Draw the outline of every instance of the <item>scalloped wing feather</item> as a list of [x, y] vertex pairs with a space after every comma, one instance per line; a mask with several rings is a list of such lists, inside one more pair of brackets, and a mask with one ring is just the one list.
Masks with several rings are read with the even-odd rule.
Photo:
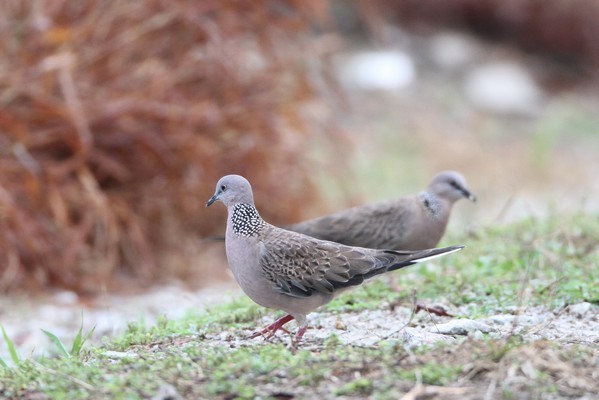
[[330, 295], [337, 289], [358, 284], [364, 280], [364, 276], [369, 276], [373, 270], [384, 269], [387, 265], [377, 256], [379, 251], [375, 250], [356, 248], [319, 240], [292, 232], [273, 227], [263, 240], [263, 253], [260, 259], [260, 264], [263, 274], [273, 285], [275, 289], [281, 293], [295, 297], [309, 297], [316, 293]]

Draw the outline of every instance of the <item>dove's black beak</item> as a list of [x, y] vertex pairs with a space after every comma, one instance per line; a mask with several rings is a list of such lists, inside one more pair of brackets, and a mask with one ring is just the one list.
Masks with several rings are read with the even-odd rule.
[[216, 201], [217, 201], [220, 194], [220, 192], [217, 192], [219, 193], [215, 193], [208, 201], [207, 200], [206, 207], [208, 207], [214, 203]]
[[476, 203], [477, 199], [476, 196], [472, 193], [466, 188], [455, 181], [451, 181], [451, 186], [458, 191], [465, 197], [471, 201]]
[[463, 193], [465, 197], [469, 200], [473, 202], [476, 202], [477, 200], [476, 196], [472, 193], [466, 189], [463, 189]]
[[476, 196], [468, 190], [464, 188], [460, 188], [460, 190], [464, 196], [465, 197], [469, 200], [473, 202], [476, 202], [477, 200]]

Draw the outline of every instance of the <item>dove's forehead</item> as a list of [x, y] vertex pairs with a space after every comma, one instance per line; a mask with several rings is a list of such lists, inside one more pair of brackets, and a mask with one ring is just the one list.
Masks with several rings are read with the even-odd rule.
[[231, 189], [242, 189], [251, 187], [248, 181], [243, 177], [239, 175], [228, 175], [223, 177], [218, 181], [217, 186], [219, 187], [224, 185]]
[[436, 175], [433, 181], [438, 182], [449, 182], [454, 181], [462, 183], [466, 183], [465, 179], [459, 172], [455, 171], [443, 171]]

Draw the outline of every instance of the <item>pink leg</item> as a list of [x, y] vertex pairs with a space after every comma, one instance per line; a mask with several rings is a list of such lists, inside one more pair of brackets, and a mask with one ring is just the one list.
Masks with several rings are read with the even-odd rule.
[[305, 327], [301, 327], [298, 331], [295, 338], [295, 343], [299, 343], [307, 329], [307, 326], [303, 326]]
[[294, 317], [290, 315], [287, 315], [280, 318], [266, 328], [251, 335], [250, 338], [255, 338], [259, 336], [267, 335], [265, 339], [270, 339], [278, 330], [282, 330], [289, 334], [289, 331], [284, 328], [283, 329], [283, 325], [290, 321], [294, 319]]

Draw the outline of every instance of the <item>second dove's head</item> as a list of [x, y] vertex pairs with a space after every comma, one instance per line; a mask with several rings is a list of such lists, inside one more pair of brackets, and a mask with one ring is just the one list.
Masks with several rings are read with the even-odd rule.
[[474, 202], [476, 201], [476, 196], [469, 191], [465, 178], [461, 174], [455, 171], [443, 171], [436, 175], [430, 183], [428, 191], [441, 198], [443, 198], [453, 202], [465, 197]]
[[243, 177], [239, 175], [228, 175], [221, 178], [217, 183], [214, 195], [210, 198], [206, 204], [206, 208], [217, 201], [221, 201], [227, 207], [240, 203], [253, 205], [253, 195], [250, 183]]

